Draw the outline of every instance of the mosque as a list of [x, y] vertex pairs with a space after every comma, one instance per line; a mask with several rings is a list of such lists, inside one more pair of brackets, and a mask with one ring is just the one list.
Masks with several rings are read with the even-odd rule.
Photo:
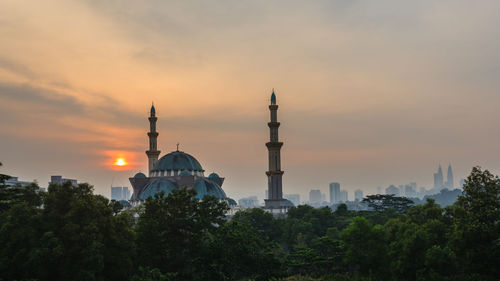
[[198, 160], [189, 154], [178, 150], [169, 153], [159, 158], [160, 152], [157, 148], [157, 141], [158, 133], [156, 130], [156, 125], [157, 119], [154, 104], [151, 108], [149, 117], [150, 129], [148, 133], [149, 141], [149, 148], [146, 152], [148, 159], [148, 177], [143, 173], [138, 173], [133, 177], [129, 179], [133, 189], [133, 194], [130, 201], [133, 205], [139, 205], [147, 198], [163, 191], [168, 196], [172, 191], [181, 187], [186, 187], [194, 189], [197, 193], [196, 198], [202, 198], [208, 195], [227, 201], [231, 205], [237, 205], [233, 199], [227, 197], [224, 191], [221, 187], [224, 181], [218, 174], [212, 173], [207, 177], [204, 176], [204, 170]]
[[[186, 187], [194, 189], [197, 193], [196, 198], [200, 199], [208, 195], [213, 196], [221, 200], [225, 200], [231, 206], [235, 206], [236, 202], [227, 196], [221, 187], [224, 181], [218, 174], [212, 173], [207, 177], [204, 176], [204, 171], [201, 165], [196, 158], [184, 152], [177, 150], [169, 153], [159, 158], [160, 152], [157, 148], [157, 141], [158, 133], [156, 130], [156, 125], [157, 119], [154, 104], [150, 111], [149, 121], [150, 125], [150, 130], [147, 134], [149, 138], [149, 148], [146, 152], [148, 159], [148, 176], [142, 173], [138, 173], [133, 177], [129, 179], [133, 188], [133, 194], [130, 201], [133, 206], [139, 204], [151, 196], [152, 197], [157, 193], [163, 192], [168, 196], [172, 191], [181, 187]], [[267, 143], [269, 168], [266, 174], [268, 178], [268, 198], [265, 199], [265, 204], [264, 208], [277, 216], [286, 214], [289, 208], [293, 207], [293, 203], [283, 197], [282, 184], [282, 176], [284, 172], [281, 168], [281, 155], [280, 151], [283, 143], [279, 141], [278, 132], [280, 125], [277, 118], [278, 105], [276, 101], [276, 96], [273, 89], [271, 96], [269, 108], [270, 112], [270, 122], [268, 123], [270, 139]]]

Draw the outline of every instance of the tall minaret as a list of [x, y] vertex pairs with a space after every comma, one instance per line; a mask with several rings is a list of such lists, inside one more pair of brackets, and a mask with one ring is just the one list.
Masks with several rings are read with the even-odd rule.
[[149, 150], [145, 151], [148, 157], [148, 166], [149, 176], [151, 176], [151, 173], [158, 160], [158, 159], [160, 152], [157, 148], [157, 141], [158, 133], [156, 130], [156, 124], [157, 118], [155, 115], [155, 108], [153, 104], [150, 111], [150, 117], [148, 118], [150, 123], [150, 131], [148, 132], [149, 142]]
[[271, 104], [269, 105], [271, 121], [268, 124], [270, 131], [270, 141], [266, 143], [268, 149], [269, 169], [266, 173], [268, 177], [268, 197], [265, 203], [266, 208], [277, 209], [285, 208], [287, 200], [283, 199], [282, 188], [282, 176], [284, 172], [281, 169], [280, 149], [284, 143], [278, 141], [278, 129], [280, 124], [277, 120], [277, 114], [278, 106], [276, 103], [276, 96], [273, 89], [271, 97]]

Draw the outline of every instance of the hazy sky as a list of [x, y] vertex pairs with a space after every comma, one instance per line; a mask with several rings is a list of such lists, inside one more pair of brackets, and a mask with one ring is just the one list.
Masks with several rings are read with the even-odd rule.
[[[232, 199], [255, 194], [262, 199], [267, 185], [267, 151], [264, 144], [268, 139], [268, 106], [271, 89], [275, 88], [279, 105], [280, 137], [285, 143], [282, 150], [282, 167], [284, 171], [284, 193], [300, 193], [305, 200], [310, 189], [321, 189], [326, 193], [329, 182], [336, 181], [351, 192], [358, 188], [370, 191], [393, 184], [403, 184], [413, 181], [430, 188], [438, 164], [454, 166], [456, 182], [468, 174], [474, 165], [500, 172], [500, 36], [500, 1], [400, 1], [290, 1], [139, 1], [133, 0], [37, 1], [3, 0], [0, 5], [0, 161], [4, 164], [0, 172], [18, 176], [23, 180], [37, 179], [42, 186], [46, 186], [50, 176], [58, 174], [94, 184], [97, 192], [109, 196], [109, 185], [129, 185], [128, 177], [147, 168], [147, 112], [154, 100], [158, 114], [159, 148], [163, 154], [174, 150], [178, 141], [181, 149], [196, 157], [208, 173], [214, 171], [226, 178], [223, 188]], [[112, 164], [119, 155], [131, 162], [127, 169], [114, 170]]]

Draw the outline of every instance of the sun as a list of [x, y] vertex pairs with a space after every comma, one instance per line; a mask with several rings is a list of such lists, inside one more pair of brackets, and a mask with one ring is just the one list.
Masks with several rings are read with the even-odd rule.
[[127, 165], [127, 161], [126, 163], [125, 159], [121, 158], [118, 158], [114, 164], [114, 165], [119, 166], [123, 166]]

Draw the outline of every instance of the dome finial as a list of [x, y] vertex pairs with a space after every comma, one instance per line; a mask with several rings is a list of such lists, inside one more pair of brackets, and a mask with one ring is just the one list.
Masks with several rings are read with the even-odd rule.
[[176, 151], [179, 151], [179, 147], [180, 143], [177, 143], [177, 147]]
[[274, 92], [274, 87], [272, 90], [271, 100], [271, 104], [276, 104], [276, 96]]

